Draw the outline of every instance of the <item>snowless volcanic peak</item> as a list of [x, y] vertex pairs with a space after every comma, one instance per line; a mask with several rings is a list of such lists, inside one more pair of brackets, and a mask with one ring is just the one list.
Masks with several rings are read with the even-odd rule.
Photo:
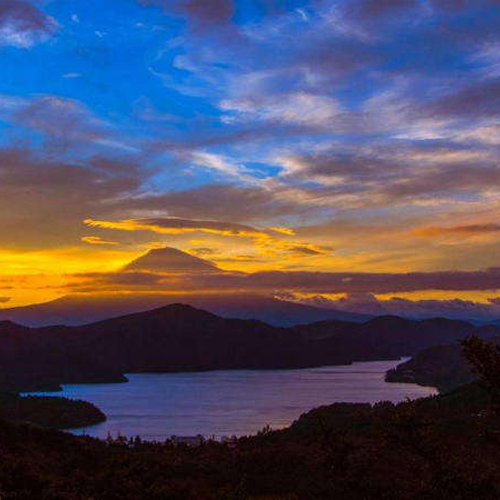
[[166, 247], [148, 250], [145, 254], [126, 265], [123, 270], [128, 271], [175, 272], [183, 273], [202, 272], [211, 272], [218, 271], [218, 268], [212, 263], [203, 259], [193, 256], [182, 251], [171, 247]]

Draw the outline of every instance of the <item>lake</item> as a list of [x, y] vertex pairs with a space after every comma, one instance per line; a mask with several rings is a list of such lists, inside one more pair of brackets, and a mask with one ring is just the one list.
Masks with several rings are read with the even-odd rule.
[[128, 374], [129, 383], [122, 384], [74, 385], [66, 386], [60, 395], [70, 398], [90, 401], [102, 409], [108, 418], [107, 422], [71, 432], [105, 439], [109, 435], [137, 436], [149, 440], [164, 440], [172, 436], [191, 436], [199, 434], [207, 437], [238, 436], [253, 434], [269, 424], [274, 430], [288, 426], [303, 413], [315, 407], [336, 402], [366, 402], [373, 403], [383, 400], [397, 402], [410, 398], [414, 399], [437, 393], [435, 389], [412, 384], [388, 383], [384, 381], [385, 372], [403, 361], [362, 362], [347, 366], [336, 366], [289, 370], [249, 370], [151, 374]]

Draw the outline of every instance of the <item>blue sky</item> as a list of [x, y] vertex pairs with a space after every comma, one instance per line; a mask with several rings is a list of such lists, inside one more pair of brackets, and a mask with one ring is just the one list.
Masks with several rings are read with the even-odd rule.
[[[196, 3], [151, 1], [65, 2], [54, 0], [32, 6], [49, 21], [45, 30], [24, 31], [24, 37], [4, 36], [0, 61], [4, 69], [0, 92], [7, 98], [35, 99], [58, 98], [73, 105], [80, 121], [93, 120], [112, 137], [106, 144], [72, 144], [74, 158], [97, 153], [115, 156], [137, 153], [142, 163], [157, 167], [159, 162], [177, 162], [171, 155], [174, 146], [216, 155], [234, 166], [221, 174], [226, 180], [242, 182], [273, 175], [286, 169], [275, 153], [288, 149], [291, 154], [326, 148], [331, 144], [345, 156], [358, 144], [415, 141], [418, 148], [423, 140], [448, 141], [451, 133], [471, 125], [463, 121], [457, 108], [438, 125], [432, 105], [453, 91], [484, 80], [489, 68], [499, 64], [495, 57], [499, 8], [492, 2], [369, 1], [349, 2], [299, 2], [217, 1], [207, 2], [204, 10], [192, 6]], [[11, 140], [41, 141], [40, 130], [28, 124], [9, 123], [7, 115], [6, 132]], [[221, 170], [204, 164], [192, 166], [190, 182], [220, 181]], [[396, 111], [384, 109], [391, 97], [404, 102], [408, 116], [394, 123]], [[432, 130], [407, 131], [425, 120]], [[164, 167], [156, 174], [159, 182], [166, 182]], [[185, 188], [180, 179], [176, 179], [176, 188]], [[425, 116], [418, 116], [420, 105]]]

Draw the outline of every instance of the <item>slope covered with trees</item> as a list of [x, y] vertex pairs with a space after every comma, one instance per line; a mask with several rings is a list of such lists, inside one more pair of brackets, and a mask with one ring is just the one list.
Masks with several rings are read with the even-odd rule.
[[90, 426], [105, 421], [106, 417], [102, 411], [89, 402], [59, 397], [27, 396], [22, 396], [11, 393], [0, 393], [0, 418], [14, 422], [34, 424], [46, 427], [58, 429], [66, 429]]
[[[420, 385], [437, 387], [441, 391], [447, 391], [475, 380], [477, 376], [464, 354], [464, 348], [480, 341], [479, 335], [472, 335], [466, 339], [462, 339], [462, 343], [457, 342], [453, 344], [432, 346], [423, 350], [406, 362], [387, 372], [386, 377], [387, 382], [401, 382], [416, 383]], [[488, 338], [490, 345], [500, 346], [500, 337]], [[477, 334], [482, 331], [481, 328], [472, 331]], [[489, 328], [487, 332], [493, 332]]]

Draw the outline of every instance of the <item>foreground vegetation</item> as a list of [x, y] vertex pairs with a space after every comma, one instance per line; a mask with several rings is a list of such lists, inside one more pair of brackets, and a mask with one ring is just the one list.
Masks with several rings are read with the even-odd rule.
[[28, 423], [56, 429], [66, 429], [90, 426], [106, 420], [104, 413], [92, 404], [86, 401], [72, 400], [61, 397], [23, 396], [11, 393], [0, 393], [0, 418], [14, 422], [21, 423]]
[[487, 391], [477, 386], [469, 386], [452, 395], [435, 397], [413, 403], [368, 405], [338, 404], [317, 409], [305, 415], [287, 430], [276, 432], [263, 432], [259, 435], [229, 443], [208, 442], [196, 447], [165, 443], [159, 444], [123, 439], [104, 441], [71, 435], [38, 427], [4, 422], [0, 425], [0, 493], [3, 498], [30, 499], [211, 499], [382, 499], [430, 499], [437, 498], [472, 499], [500, 498], [500, 426], [496, 414], [488, 409]]
[[197, 500], [251, 499], [255, 500], [340, 499], [500, 499], [500, 422], [498, 409], [500, 352], [476, 339], [466, 347], [466, 356], [474, 362], [479, 381], [439, 396], [398, 404], [337, 404], [316, 409], [304, 415], [289, 428], [278, 432], [263, 431], [258, 435], [225, 443], [207, 442], [195, 447], [171, 443], [154, 443], [122, 439], [104, 441], [72, 435], [31, 425], [2, 422], [0, 426], [0, 497], [5, 499], [130, 500], [144, 499]]

